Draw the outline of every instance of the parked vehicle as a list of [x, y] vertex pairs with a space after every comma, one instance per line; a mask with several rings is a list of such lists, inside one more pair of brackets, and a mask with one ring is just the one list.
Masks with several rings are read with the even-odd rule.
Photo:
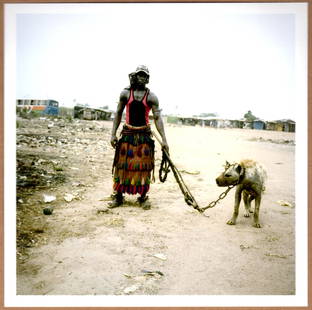
[[45, 115], [58, 115], [59, 113], [59, 105], [58, 101], [51, 99], [44, 100], [32, 99], [17, 99], [17, 112], [21, 111], [29, 113], [32, 111], [37, 111]]

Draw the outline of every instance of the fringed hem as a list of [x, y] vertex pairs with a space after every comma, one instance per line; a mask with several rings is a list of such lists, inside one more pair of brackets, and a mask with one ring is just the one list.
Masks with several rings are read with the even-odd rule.
[[149, 191], [150, 185], [143, 185], [139, 186], [131, 185], [126, 185], [118, 183], [114, 183], [113, 189], [118, 192], [121, 193], [126, 193], [132, 195], [139, 194], [141, 195], [145, 194]]

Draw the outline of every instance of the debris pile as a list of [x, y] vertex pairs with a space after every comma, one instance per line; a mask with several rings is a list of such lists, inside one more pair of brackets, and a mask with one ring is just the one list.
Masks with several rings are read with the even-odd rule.
[[60, 206], [68, 206], [74, 201], [84, 199], [83, 192], [101, 177], [100, 173], [112, 160], [112, 151], [109, 145], [110, 133], [109, 126], [103, 121], [70, 120], [59, 118], [48, 118], [17, 119], [16, 134], [16, 177], [17, 243], [18, 250], [17, 255], [19, 259], [25, 258], [27, 248], [36, 246], [40, 241], [45, 240], [42, 236], [45, 231], [46, 221], [55, 214]]

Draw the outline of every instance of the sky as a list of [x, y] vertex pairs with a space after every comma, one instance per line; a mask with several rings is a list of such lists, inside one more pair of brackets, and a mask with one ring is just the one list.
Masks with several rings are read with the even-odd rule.
[[[149, 68], [150, 74], [149, 88], [157, 95], [163, 114], [198, 115], [202, 113], [216, 113], [219, 117], [240, 118], [249, 110], [258, 118], [266, 120], [289, 118], [295, 120], [301, 90], [298, 85], [305, 76], [305, 53], [306, 39], [303, 24], [298, 26], [305, 4], [228, 4], [197, 3], [163, 4], [150, 3], [140, 4], [101, 4], [52, 5], [42, 4], [20, 6], [16, 18], [16, 99], [54, 99], [59, 101], [61, 106], [73, 107], [77, 103], [88, 104], [92, 107], [108, 107], [115, 111], [121, 90], [129, 84], [128, 74], [134, 71], [137, 66], [143, 64]], [[300, 64], [303, 70], [298, 70], [298, 59]]]

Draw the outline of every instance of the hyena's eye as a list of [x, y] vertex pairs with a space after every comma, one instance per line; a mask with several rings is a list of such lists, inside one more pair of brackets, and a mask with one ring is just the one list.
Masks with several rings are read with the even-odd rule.
[[231, 174], [227, 174], [229, 173], [225, 174], [225, 177], [231, 177]]

